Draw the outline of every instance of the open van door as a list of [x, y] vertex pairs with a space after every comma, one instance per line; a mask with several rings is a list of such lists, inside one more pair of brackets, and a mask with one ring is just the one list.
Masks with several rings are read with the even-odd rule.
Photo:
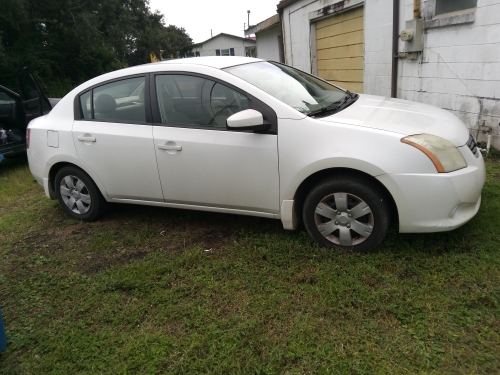
[[27, 122], [23, 104], [20, 96], [16, 93], [0, 85], [0, 154], [7, 156], [22, 153], [25, 149], [25, 142]]
[[24, 67], [19, 74], [20, 94], [0, 85], [0, 153], [4, 156], [10, 156], [22, 153], [26, 150], [26, 130], [27, 126], [31, 120], [38, 117], [49, 113], [52, 108], [51, 102], [47, 98], [43, 92], [39, 84], [28, 67]]
[[24, 67], [19, 74], [20, 96], [23, 102], [25, 111], [26, 121], [26, 125], [34, 118], [47, 114], [52, 109], [52, 105], [43, 92], [39, 84], [28, 67]]

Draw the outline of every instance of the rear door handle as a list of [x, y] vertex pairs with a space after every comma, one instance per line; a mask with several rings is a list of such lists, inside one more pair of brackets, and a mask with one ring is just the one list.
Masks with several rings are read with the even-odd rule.
[[182, 150], [182, 146], [174, 145], [169, 145], [159, 144], [158, 147], [159, 149], [166, 150], [171, 150], [180, 151]]
[[96, 138], [95, 137], [87, 136], [78, 136], [77, 139], [84, 142], [96, 142]]

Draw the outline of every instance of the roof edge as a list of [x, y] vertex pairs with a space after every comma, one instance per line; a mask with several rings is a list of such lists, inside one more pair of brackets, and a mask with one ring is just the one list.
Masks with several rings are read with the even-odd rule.
[[279, 14], [276, 14], [261, 22], [256, 25], [252, 26], [245, 30], [245, 35], [249, 35], [254, 34], [272, 27], [280, 23], [280, 18]]
[[277, 9], [278, 13], [281, 13], [285, 7], [286, 7], [300, 0], [281, 0], [277, 5]]
[[224, 33], [220, 33], [202, 42], [192, 44], [190, 47], [195, 47], [200, 46], [220, 36], [226, 36], [241, 40], [246, 41], [250, 41], [255, 42], [255, 40], [247, 38], [240, 37], [235, 35]]

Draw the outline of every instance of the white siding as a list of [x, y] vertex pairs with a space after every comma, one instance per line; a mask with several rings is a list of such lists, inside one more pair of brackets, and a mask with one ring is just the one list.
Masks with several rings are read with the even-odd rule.
[[[424, 35], [424, 51], [416, 61], [400, 60], [398, 76], [398, 97], [430, 104], [449, 110], [463, 120], [469, 128], [474, 129], [485, 120], [487, 125], [493, 128], [493, 144], [500, 148], [499, 124], [500, 120], [500, 18], [500, 0], [479, 0], [474, 22], [426, 29]], [[392, 0], [372, 0], [366, 2], [365, 31], [365, 47], [366, 51], [365, 62], [365, 92], [382, 95], [390, 95], [391, 55], [392, 47]], [[402, 0], [400, 19], [400, 30], [404, 29], [405, 21], [413, 18], [413, 0]], [[421, 5], [424, 15], [429, 1], [424, 0]], [[399, 49], [404, 50], [404, 43], [399, 41]]]
[[234, 48], [235, 52], [235, 56], [245, 56], [245, 47], [254, 46], [256, 45], [256, 42], [252, 40], [245, 40], [232, 37], [225, 35], [221, 35], [205, 43], [201, 47], [193, 48], [192, 52], [200, 51], [200, 56], [215, 56], [217, 48], [218, 50]]
[[258, 58], [271, 60], [279, 62], [279, 48], [278, 37], [281, 33], [280, 25], [275, 26], [267, 29], [257, 33], [257, 56]]

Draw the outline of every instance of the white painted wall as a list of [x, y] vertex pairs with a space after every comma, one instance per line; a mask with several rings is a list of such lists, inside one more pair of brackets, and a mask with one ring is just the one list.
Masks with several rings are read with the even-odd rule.
[[256, 42], [252, 40], [245, 40], [224, 35], [221, 35], [205, 43], [201, 47], [196, 47], [192, 49], [192, 52], [200, 51], [200, 56], [216, 56], [216, 49], [226, 49], [235, 48], [235, 56], [245, 56], [245, 47], [254, 46], [256, 45]]
[[257, 38], [257, 56], [258, 58], [271, 60], [279, 62], [279, 48], [278, 37], [281, 33], [280, 25], [276, 25], [274, 26], [259, 32], [256, 34]]

